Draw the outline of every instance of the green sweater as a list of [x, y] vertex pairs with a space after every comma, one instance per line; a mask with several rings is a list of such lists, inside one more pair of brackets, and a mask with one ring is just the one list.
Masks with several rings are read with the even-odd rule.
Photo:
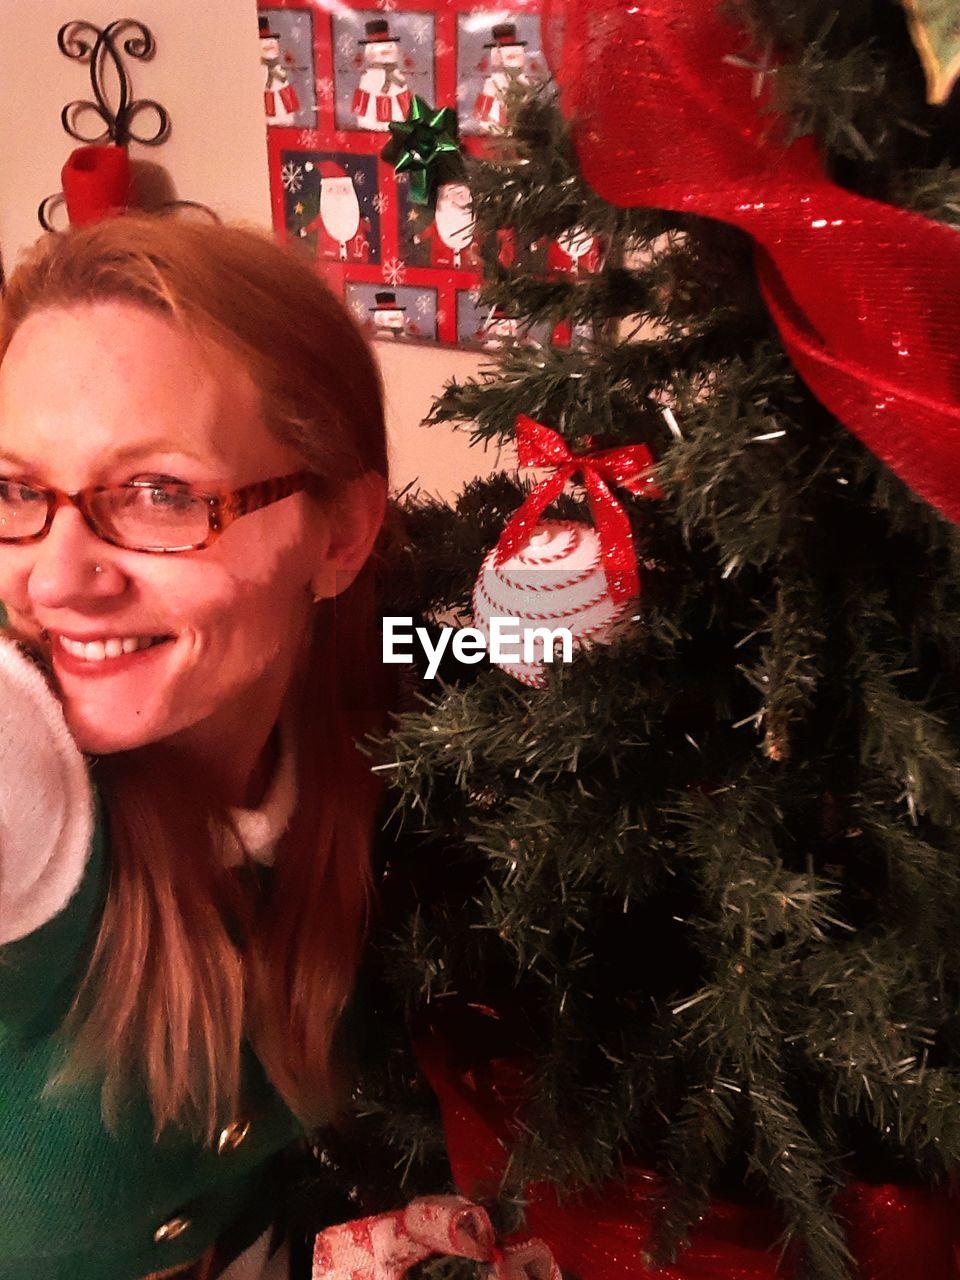
[[89, 958], [105, 899], [110, 863], [100, 820], [82, 883], [65, 909], [30, 935], [0, 948], [0, 1280], [130, 1280], [195, 1259], [229, 1227], [237, 1255], [265, 1229], [273, 1215], [271, 1157], [303, 1134], [299, 1124], [275, 1093], [249, 1046], [244, 1051], [242, 1116], [224, 1118], [222, 1151], [203, 1149], [186, 1137], [166, 1131], [155, 1144], [146, 1094], [139, 1094], [120, 1117], [116, 1138], [101, 1123], [99, 1082], [84, 1083], [54, 1097], [41, 1098], [41, 1089], [61, 1051], [52, 1035], [70, 1004]]

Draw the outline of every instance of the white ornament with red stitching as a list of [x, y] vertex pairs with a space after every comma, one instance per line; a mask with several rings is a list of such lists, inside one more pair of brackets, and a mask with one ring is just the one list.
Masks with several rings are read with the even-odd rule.
[[[575, 452], [558, 432], [522, 414], [517, 419], [517, 443], [520, 466], [551, 469], [552, 474], [533, 489], [505, 527], [496, 546], [483, 561], [473, 593], [474, 627], [485, 635], [489, 655], [525, 684], [538, 687], [546, 678], [544, 663], [556, 658], [547, 657], [544, 640], [535, 638], [530, 629], [566, 627], [574, 648], [612, 640], [619, 631], [618, 624], [637, 601], [640, 587], [629, 519], [609, 486], [617, 485], [641, 497], [662, 497], [653, 474], [653, 457], [644, 444]], [[581, 475], [596, 528], [571, 521], [540, 521], [540, 516], [577, 473]], [[491, 625], [493, 618], [517, 619], [520, 625], [520, 656], [508, 662], [498, 656], [492, 642]]]
[[[497, 547], [490, 550], [483, 563], [473, 590], [473, 626], [484, 635], [490, 651], [490, 620], [495, 617], [519, 620], [521, 639], [510, 648], [522, 650], [522, 634], [535, 628], [568, 628], [576, 649], [612, 640], [630, 602], [614, 602], [604, 572], [598, 532], [587, 524], [571, 521], [543, 521], [537, 525], [525, 547], [497, 565]], [[500, 665], [522, 683], [534, 687], [544, 684], [546, 655], [542, 642], [536, 641], [532, 661], [499, 661]], [[557, 649], [552, 660], [559, 661], [562, 653]]]

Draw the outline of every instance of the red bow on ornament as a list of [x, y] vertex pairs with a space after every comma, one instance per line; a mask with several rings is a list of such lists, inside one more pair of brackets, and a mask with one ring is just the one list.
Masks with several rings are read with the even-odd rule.
[[795, 367], [816, 397], [916, 492], [954, 521], [960, 521], [960, 310], [960, 237], [955, 230], [915, 214], [849, 193], [827, 178], [811, 138], [784, 143], [759, 85], [776, 73], [773, 66], [750, 67], [742, 55], [747, 38], [724, 18], [715, 0], [549, 0], [544, 30], [555, 46], [551, 58], [585, 178], [603, 198], [624, 206], [651, 206], [724, 220], [750, 233], [756, 244], [756, 268], [764, 296]]
[[529, 1240], [500, 1249], [487, 1213], [480, 1207], [456, 1195], [418, 1198], [402, 1209], [334, 1226], [317, 1235], [314, 1246], [312, 1280], [401, 1280], [409, 1268], [433, 1255], [455, 1256], [488, 1263], [493, 1280], [562, 1280], [548, 1248], [540, 1240]]
[[578, 472], [582, 474], [599, 538], [604, 570], [611, 596], [620, 603], [639, 595], [639, 582], [630, 524], [626, 514], [609, 488], [610, 483], [623, 486], [635, 493], [657, 498], [663, 496], [651, 473], [654, 460], [648, 448], [641, 444], [583, 453], [574, 453], [557, 432], [521, 414], [517, 419], [517, 447], [521, 467], [553, 467], [555, 473], [535, 488], [506, 525], [497, 543], [496, 562], [500, 564], [527, 543], [542, 512], [560, 495], [569, 479]]

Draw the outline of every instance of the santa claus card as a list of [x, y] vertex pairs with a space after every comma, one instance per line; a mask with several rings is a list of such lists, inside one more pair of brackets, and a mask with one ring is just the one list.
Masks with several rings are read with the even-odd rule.
[[[347, 302], [364, 328], [383, 341], [424, 340], [491, 349], [516, 341], [545, 339], [507, 317], [479, 305], [479, 248], [475, 239], [469, 187], [461, 179], [440, 184], [433, 207], [413, 202], [406, 177], [381, 158], [391, 123], [406, 120], [416, 96], [435, 108], [455, 108], [464, 149], [481, 155], [488, 136], [503, 129], [505, 100], [511, 86], [548, 76], [541, 46], [540, 0], [516, 0], [509, 10], [486, 8], [472, 0], [392, 0], [363, 5], [353, 0], [277, 0], [259, 7], [259, 29], [274, 225], [278, 236], [301, 247]], [[573, 274], [597, 268], [601, 246], [574, 227], [563, 245], [542, 246], [543, 269]], [[507, 266], [512, 250], [508, 232], [504, 232], [493, 249]], [[547, 334], [546, 339], [568, 340], [569, 334]]]

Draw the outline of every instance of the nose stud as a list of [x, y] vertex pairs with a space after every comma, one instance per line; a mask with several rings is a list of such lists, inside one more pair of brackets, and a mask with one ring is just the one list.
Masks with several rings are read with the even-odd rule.
[[103, 566], [97, 563], [94, 567], [95, 574], [102, 574], [104, 571]]

